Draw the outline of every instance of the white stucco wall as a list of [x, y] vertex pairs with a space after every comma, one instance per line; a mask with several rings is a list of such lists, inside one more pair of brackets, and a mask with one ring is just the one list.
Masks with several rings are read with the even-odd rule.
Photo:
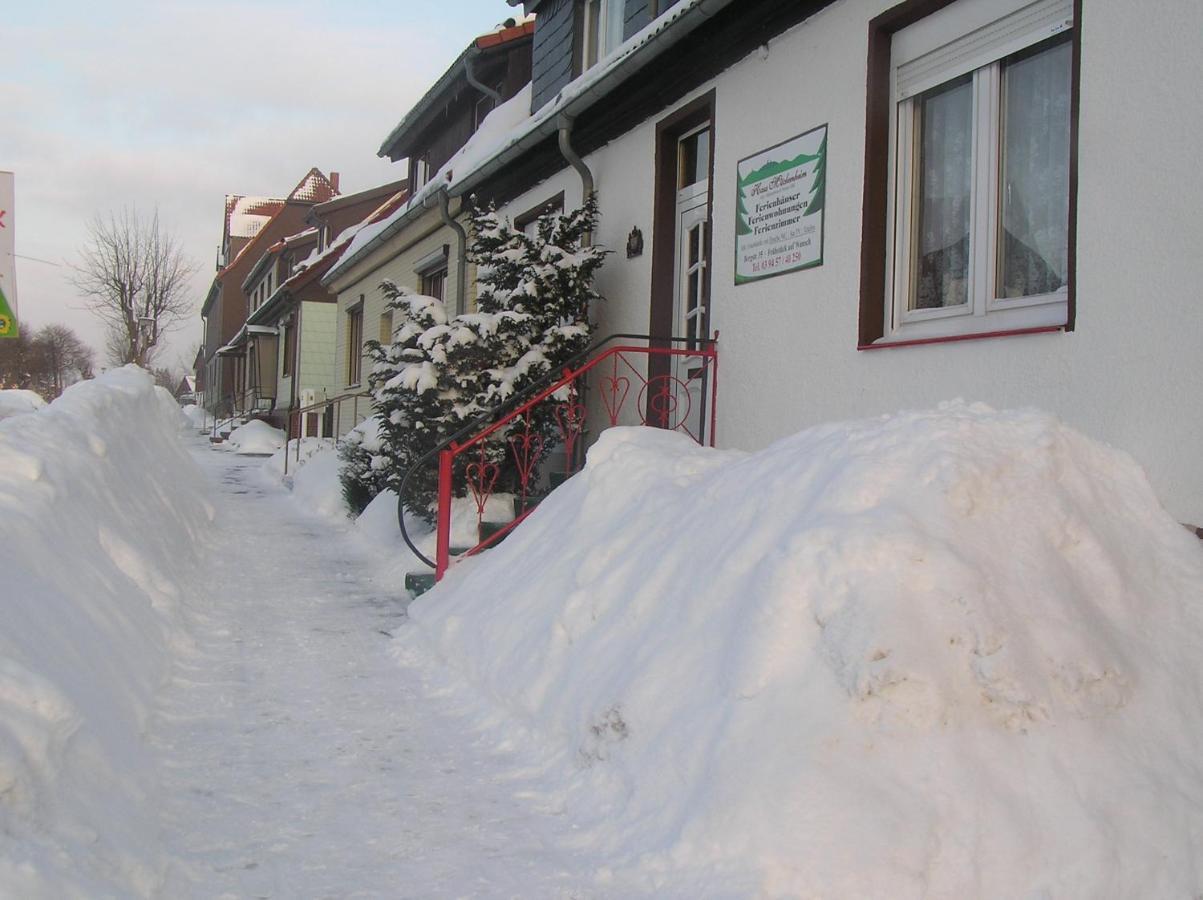
[[[1033, 405], [1049, 410], [1088, 434], [1129, 451], [1143, 464], [1168, 510], [1182, 521], [1203, 523], [1203, 368], [1203, 261], [1196, 218], [1203, 202], [1203, 171], [1193, 158], [1203, 133], [1203, 105], [1197, 100], [1203, 65], [1196, 38], [1203, 33], [1203, 5], [1195, 0], [1150, 0], [1141, 4], [1084, 0], [1078, 169], [1077, 318], [1075, 331], [867, 351], [857, 351], [868, 21], [893, 0], [842, 0], [775, 40], [695, 92], [716, 89], [711, 326], [720, 331], [719, 445], [756, 449], [814, 423], [926, 406], [959, 396], [1003, 407]], [[824, 262], [821, 267], [735, 287], [733, 275], [736, 161], [825, 122], [829, 125]], [[652, 233], [654, 122], [648, 122], [590, 156], [603, 211], [598, 241], [614, 249], [597, 282], [607, 301], [598, 312], [599, 333], [647, 330]], [[564, 188], [567, 206], [580, 201], [579, 179], [568, 170], [505, 206], [513, 216]], [[633, 224], [644, 233], [646, 253], [631, 261], [621, 251]]]

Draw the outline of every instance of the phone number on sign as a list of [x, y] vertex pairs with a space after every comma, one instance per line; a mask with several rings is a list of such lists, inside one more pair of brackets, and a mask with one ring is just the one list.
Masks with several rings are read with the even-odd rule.
[[768, 271], [801, 262], [802, 260], [802, 255], [801, 251], [794, 251], [779, 256], [775, 256], [765, 260], [760, 260], [752, 262], [751, 267], [751, 272], [756, 273]]

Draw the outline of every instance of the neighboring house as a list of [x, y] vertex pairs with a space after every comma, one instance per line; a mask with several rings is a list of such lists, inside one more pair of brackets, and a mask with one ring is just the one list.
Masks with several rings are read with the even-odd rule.
[[326, 436], [333, 433], [336, 409], [320, 413], [313, 411], [298, 412], [339, 394], [339, 379], [336, 374], [336, 296], [319, 281], [350, 243], [343, 235], [354, 233], [365, 218], [367, 222], [396, 208], [406, 198], [407, 182], [402, 180], [350, 195], [343, 195], [310, 208], [307, 229], [287, 237], [267, 249], [243, 282], [243, 289], [252, 303], [246, 327], [250, 343], [251, 383], [272, 400], [266, 417], [292, 435]]
[[[296, 234], [287, 236], [265, 250], [242, 283], [242, 289], [249, 299], [250, 311], [244, 326], [248, 365], [243, 409], [252, 409], [276, 427], [285, 428], [297, 372], [301, 312], [299, 307], [304, 305], [292, 290], [285, 287], [299, 262], [317, 254], [319, 241], [318, 228], [310, 227]], [[325, 323], [321, 306], [310, 310], [309, 320], [310, 344], [320, 346]], [[329, 376], [328, 364], [308, 373], [316, 387], [322, 388]], [[330, 334], [329, 351], [334, 350]]]
[[175, 389], [173, 395], [179, 404], [184, 405], [196, 403], [197, 397], [197, 378], [193, 375], [183, 375]]
[[193, 402], [202, 407], [206, 406], [205, 395], [206, 397], [205, 376], [205, 349], [203, 343], [198, 349], [193, 362], [192, 369], [194, 376], [195, 385], [194, 398]]
[[[1185, 36], [1203, 33], [1203, 6], [1192, 0], [1166, 0], [1157, 7], [1174, 26], [1157, 41], [1132, 40], [1149, 29], [1144, 5], [1084, 0], [686, 0], [672, 4], [635, 0], [525, 0], [525, 12], [536, 13], [530, 101], [525, 120], [446, 174], [439, 194], [452, 206], [472, 194], [497, 200], [513, 219], [557, 200], [574, 207], [592, 183], [602, 210], [596, 241], [617, 250], [599, 276], [598, 333], [639, 332], [660, 336], [721, 334], [718, 442], [752, 450], [811, 424], [934, 404], [959, 396], [1003, 407], [1035, 405], [1136, 456], [1171, 512], [1184, 521], [1203, 522], [1203, 392], [1197, 390], [1203, 263], [1192, 228], [1203, 179], [1188, 150], [1203, 132], [1203, 109], [1195, 100], [1199, 52]], [[337, 276], [341, 316], [376, 314], [372, 290], [382, 275], [417, 288], [416, 260], [446, 239], [433, 236], [397, 265], [392, 251], [349, 263]]]
[[257, 380], [263, 370], [254, 356], [246, 322], [251, 306], [242, 285], [267, 247], [305, 228], [306, 217], [311, 207], [338, 195], [337, 172], [328, 177], [313, 167], [283, 199], [227, 195], [222, 240], [216, 274], [202, 308], [205, 338], [203, 343], [206, 408], [219, 414], [252, 413], [263, 408], [265, 386]]
[[[472, 306], [471, 276], [465, 255], [467, 237], [458, 198], [449, 203], [444, 188], [459, 164], [471, 165], [470, 149], [492, 134], [504, 134], [514, 120], [522, 118], [529, 103], [530, 64], [534, 25], [530, 21], [509, 25], [475, 39], [383, 142], [378, 154], [394, 160], [408, 159], [409, 200], [390, 214], [362, 228], [321, 280], [338, 296], [336, 376], [340, 393], [366, 393], [367, 361], [362, 351], [365, 339], [390, 339], [393, 321], [379, 287], [386, 278], [409, 291], [441, 298], [453, 313], [465, 311]], [[340, 434], [356, 423], [344, 418], [338, 428]], [[359, 419], [368, 413], [367, 405], [360, 407]]]

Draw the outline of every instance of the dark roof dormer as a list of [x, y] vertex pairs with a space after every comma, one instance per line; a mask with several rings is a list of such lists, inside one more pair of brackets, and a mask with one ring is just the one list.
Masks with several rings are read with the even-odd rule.
[[535, 28], [532, 21], [516, 23], [511, 20], [497, 30], [476, 38], [406, 115], [382, 143], [377, 155], [396, 161], [408, 157], [410, 190], [417, 191], [471, 137], [489, 111], [513, 97], [531, 80], [531, 51]]
[[521, 5], [526, 13], [536, 15], [532, 65], [532, 114], [553, 100], [564, 87], [615, 51], [624, 42], [676, 4], [680, 0], [508, 0], [511, 6]]

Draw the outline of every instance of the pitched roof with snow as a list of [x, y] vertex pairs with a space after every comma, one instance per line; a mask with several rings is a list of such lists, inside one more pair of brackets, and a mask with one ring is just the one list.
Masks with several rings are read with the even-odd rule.
[[288, 200], [315, 203], [325, 202], [339, 195], [335, 183], [318, 169], [314, 166], [288, 195]]
[[[258, 243], [258, 238], [267, 224], [281, 212], [289, 202], [315, 204], [331, 199], [338, 194], [331, 181], [316, 168], [312, 168], [289, 194], [286, 200], [276, 200], [265, 198], [241, 198], [268, 202], [278, 205], [267, 219], [256, 226], [247, 244], [240, 249], [232, 260], [219, 272], [219, 277], [232, 267]], [[229, 196], [227, 196], [227, 208], [229, 208]]]
[[435, 83], [410, 110], [384, 141], [378, 151], [378, 156], [387, 157], [395, 161], [401, 158], [409, 152], [409, 143], [418, 131], [427, 124], [428, 114], [437, 109], [441, 109], [446, 102], [448, 93], [457, 81], [467, 84], [464, 66], [465, 60], [487, 51], [491, 53], [521, 40], [533, 41], [535, 27], [533, 17], [529, 17], [519, 24], [501, 28], [493, 32], [477, 36]]
[[407, 189], [403, 186], [401, 190], [392, 195], [359, 223], [346, 229], [322, 252], [314, 252], [298, 264], [296, 269], [259, 308], [248, 317], [248, 322], [259, 323], [270, 320], [278, 311], [286, 297], [320, 279], [325, 283], [324, 275], [334, 266], [351, 245], [357, 233], [363, 229], [373, 227], [378, 222], [387, 218], [404, 205], [408, 196]]
[[226, 195], [226, 236], [237, 238], [252, 238], [284, 205], [284, 199], [236, 195]]
[[682, 0], [624, 42], [613, 54], [567, 85], [553, 101], [530, 113], [530, 85], [490, 113], [476, 132], [407, 203], [393, 214], [356, 234], [355, 240], [322, 280], [327, 285], [377, 248], [421, 214], [424, 202], [442, 190], [450, 197], [464, 197], [505, 166], [557, 132], [560, 114], [576, 118], [623, 81], [653, 61], [661, 52], [688, 35], [718, 9], [730, 5], [735, 0], [715, 0], [715, 7], [708, 11], [701, 8], [701, 0]]

